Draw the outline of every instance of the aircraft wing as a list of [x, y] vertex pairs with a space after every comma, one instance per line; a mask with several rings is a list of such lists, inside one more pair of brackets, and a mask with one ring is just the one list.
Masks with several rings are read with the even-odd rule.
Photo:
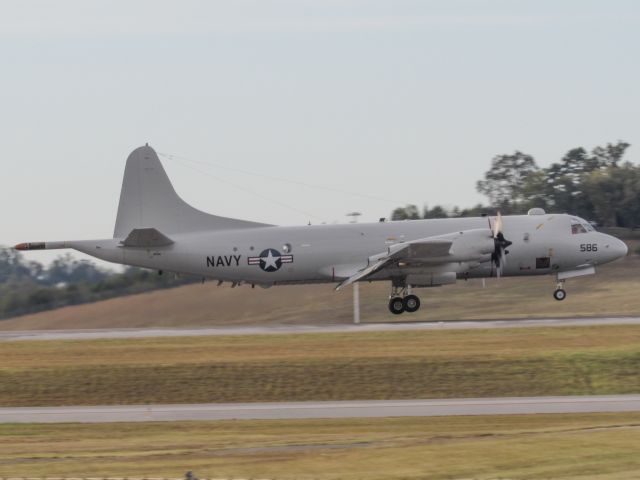
[[399, 267], [410, 266], [418, 267], [422, 264], [431, 265], [442, 263], [461, 262], [483, 262], [490, 261], [495, 248], [495, 243], [492, 232], [487, 229], [473, 229], [439, 236], [429, 237], [405, 243], [401, 243], [390, 246], [386, 252], [369, 257], [368, 264], [365, 268], [355, 272], [336, 287], [337, 290], [376, 273], [377, 272], [394, 264]]
[[427, 238], [406, 243], [394, 245], [390, 247], [388, 252], [372, 257], [368, 266], [352, 275], [337, 286], [335, 290], [339, 290], [344, 287], [362, 279], [379, 271], [391, 264], [402, 261], [424, 261], [449, 256], [451, 249], [454, 240], [436, 238]]

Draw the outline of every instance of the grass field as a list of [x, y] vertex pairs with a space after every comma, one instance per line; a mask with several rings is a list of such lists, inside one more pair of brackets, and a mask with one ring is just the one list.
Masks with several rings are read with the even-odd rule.
[[608, 414], [411, 418], [277, 421], [244, 421], [116, 424], [0, 425], [0, 476], [157, 477], [180, 477], [189, 469], [206, 478], [339, 479], [494, 479], [499, 478], [522, 479], [561, 478], [598, 479], [636, 479], [640, 470], [640, 413]]
[[0, 406], [93, 404], [177, 403], [426, 398], [639, 393], [640, 389], [640, 326], [610, 326], [475, 330], [459, 330], [244, 336], [133, 339], [119, 340], [2, 342], [2, 365], [0, 369]]
[[[211, 281], [202, 285], [198, 284], [115, 299], [0, 321], [0, 330], [96, 328], [168, 326], [180, 326], [348, 323], [352, 321], [352, 297], [351, 289], [335, 293], [332, 284], [303, 286], [277, 287], [265, 290], [246, 286], [232, 289], [227, 285], [218, 288]], [[387, 283], [361, 284], [362, 321], [371, 322], [550, 317], [614, 315], [637, 315], [640, 311], [640, 297], [637, 293], [640, 276], [640, 257], [630, 254], [626, 259], [601, 267], [596, 275], [569, 280], [567, 284], [568, 298], [562, 302], [553, 301], [552, 295], [555, 285], [553, 276], [520, 278], [487, 279], [485, 289], [480, 280], [462, 281], [450, 286], [418, 290], [424, 305], [418, 313], [397, 317], [387, 311], [389, 287]]]

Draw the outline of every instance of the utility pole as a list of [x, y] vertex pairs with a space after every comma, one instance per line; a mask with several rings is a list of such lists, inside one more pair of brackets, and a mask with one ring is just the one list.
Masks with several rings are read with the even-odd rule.
[[[353, 282], [353, 324], [360, 324], [360, 305], [359, 286], [359, 282]], [[359, 217], [363, 214], [359, 212], [355, 211], [346, 214], [346, 216], [351, 217], [350, 223], [357, 223]]]
[[359, 282], [354, 282], [353, 287], [353, 318], [354, 324], [360, 324], [360, 310], [359, 287]]

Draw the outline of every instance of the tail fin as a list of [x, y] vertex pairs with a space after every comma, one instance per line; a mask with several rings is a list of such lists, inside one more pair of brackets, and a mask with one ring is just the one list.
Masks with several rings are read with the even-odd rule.
[[155, 151], [147, 145], [134, 150], [128, 157], [125, 170], [114, 234], [114, 238], [125, 238], [133, 229], [154, 228], [165, 234], [170, 234], [214, 230], [227, 230], [267, 226], [269, 225], [207, 214], [190, 206], [177, 195]]

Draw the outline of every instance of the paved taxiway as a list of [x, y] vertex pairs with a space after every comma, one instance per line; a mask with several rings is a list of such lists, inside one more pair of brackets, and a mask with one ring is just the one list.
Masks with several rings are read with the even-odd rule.
[[121, 406], [39, 407], [0, 408], [0, 423], [4, 423], [119, 422], [180, 421], [274, 419], [301, 419], [429, 416], [522, 414], [621, 412], [640, 411], [640, 395], [615, 395], [605, 396], [531, 397], [423, 400], [309, 402], [222, 404], [144, 405]]
[[640, 325], [640, 317], [597, 317], [593, 318], [553, 318], [531, 319], [430, 322], [411, 322], [326, 325], [245, 326], [233, 327], [187, 328], [142, 328], [120, 329], [68, 330], [0, 331], [0, 341], [39, 340], [77, 340], [131, 338], [205, 336], [228, 335], [248, 335], [357, 332], [398, 331], [458, 329], [478, 329], [579, 326], [608, 325]]

